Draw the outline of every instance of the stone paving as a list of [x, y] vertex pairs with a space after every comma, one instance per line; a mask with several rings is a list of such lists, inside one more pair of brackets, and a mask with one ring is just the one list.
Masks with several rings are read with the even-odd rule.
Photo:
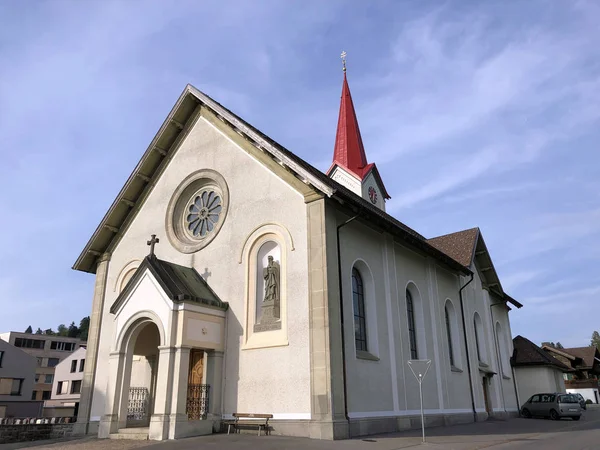
[[558, 422], [541, 419], [515, 419], [504, 421], [490, 421], [473, 424], [426, 429], [426, 443], [422, 445], [420, 430], [360, 438], [342, 441], [325, 441], [275, 436], [260, 436], [241, 434], [230, 435], [222, 434], [163, 442], [119, 440], [100, 440], [89, 438], [69, 441], [10, 444], [0, 445], [0, 450], [10, 450], [20, 448], [31, 448], [37, 450], [123, 450], [139, 448], [148, 448], [148, 450], [248, 450], [252, 449], [277, 450], [363, 450], [392, 450], [408, 448], [431, 448], [448, 450], [505, 449], [562, 449], [567, 441], [569, 450], [600, 448], [600, 410], [586, 411], [579, 422], [566, 419]]

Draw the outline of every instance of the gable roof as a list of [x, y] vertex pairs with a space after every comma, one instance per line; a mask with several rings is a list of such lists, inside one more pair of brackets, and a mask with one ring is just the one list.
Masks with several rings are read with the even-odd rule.
[[479, 228], [474, 228], [428, 239], [428, 242], [432, 245], [445, 253], [464, 266], [467, 267], [471, 266], [479, 233]]
[[511, 359], [511, 364], [516, 367], [521, 366], [525, 366], [538, 365], [555, 367], [564, 371], [570, 371], [570, 368], [549, 354], [541, 348], [526, 338], [519, 335], [513, 339], [513, 347], [514, 345], [513, 355]]
[[151, 143], [74, 264], [73, 269], [92, 273], [96, 273], [96, 262], [103, 253], [112, 250], [135, 215], [137, 210], [150, 191], [155, 180], [166, 166], [170, 157], [174, 153], [199, 113], [199, 108], [207, 108], [215, 114], [218, 119], [233, 129], [253, 146], [277, 162], [279, 166], [293, 174], [296, 178], [320, 194], [335, 201], [348, 208], [361, 219], [390, 233], [407, 245], [420, 250], [452, 270], [465, 274], [470, 274], [471, 270], [430, 244], [423, 236], [335, 181], [267, 136], [214, 100], [191, 85], [187, 85]]
[[114, 314], [126, 300], [146, 270], [150, 271], [159, 283], [165, 293], [173, 302], [180, 303], [187, 301], [201, 304], [204, 306], [212, 307], [224, 310], [228, 310], [228, 303], [221, 301], [203, 278], [198, 273], [195, 269], [179, 265], [158, 259], [155, 255], [149, 255], [142, 262], [132, 277], [128, 282], [111, 307], [110, 312]]
[[582, 366], [587, 367], [592, 367], [599, 361], [595, 361], [595, 358], [598, 358], [598, 349], [594, 346], [586, 346], [588, 347], [568, 348], [561, 349], [561, 351], [569, 354], [577, 358], [581, 359], [583, 363]]
[[523, 305], [504, 292], [498, 275], [484, 241], [483, 237], [479, 228], [473, 228], [428, 239], [427, 242], [435, 247], [466, 267], [470, 267], [475, 262], [478, 271], [484, 285], [505, 301], [509, 302], [520, 309]]

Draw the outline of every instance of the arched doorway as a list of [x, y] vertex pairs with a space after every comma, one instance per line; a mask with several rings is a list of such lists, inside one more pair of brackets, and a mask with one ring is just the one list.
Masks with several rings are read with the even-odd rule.
[[[118, 360], [122, 369], [117, 368], [116, 388], [117, 397], [115, 406], [118, 413], [118, 424], [117, 429], [130, 428], [148, 428], [155, 405], [159, 360], [159, 347], [161, 343], [161, 334], [158, 327], [154, 321], [148, 317], [141, 317], [129, 326], [120, 344], [120, 350]], [[118, 430], [110, 430], [114, 433]]]
[[127, 407], [126, 428], [148, 427], [154, 407], [154, 401], [156, 390], [156, 383], [158, 371], [158, 364], [160, 336], [157, 326], [152, 322], [143, 322], [131, 336], [129, 345], [130, 349], [127, 353], [128, 364], [131, 368], [127, 392]]

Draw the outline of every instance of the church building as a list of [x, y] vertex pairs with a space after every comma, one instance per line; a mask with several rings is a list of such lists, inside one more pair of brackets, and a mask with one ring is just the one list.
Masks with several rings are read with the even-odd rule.
[[102, 438], [144, 435], [159, 440], [214, 433], [235, 413], [271, 414], [270, 433], [330, 440], [420, 427], [420, 404], [418, 384], [407, 361], [430, 360], [431, 365], [422, 385], [427, 426], [470, 422], [516, 414], [519, 401], [510, 362], [512, 338], [508, 311], [523, 306], [504, 292], [479, 228], [428, 239], [384, 211], [390, 197], [376, 164], [367, 160], [345, 70], [332, 166], [324, 174], [191, 85], [186, 87], [76, 261], [73, 269], [96, 275], [83, 385], [76, 430]]

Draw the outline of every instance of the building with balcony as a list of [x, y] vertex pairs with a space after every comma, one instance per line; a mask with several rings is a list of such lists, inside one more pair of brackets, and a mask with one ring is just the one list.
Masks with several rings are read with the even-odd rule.
[[32, 400], [50, 400], [52, 393], [52, 386], [54, 381], [55, 367], [63, 360], [79, 348], [82, 343], [80, 339], [59, 336], [43, 335], [15, 332], [0, 333], [0, 339], [22, 350], [26, 353], [36, 358], [36, 365], [35, 369], [33, 390], [29, 399]]

